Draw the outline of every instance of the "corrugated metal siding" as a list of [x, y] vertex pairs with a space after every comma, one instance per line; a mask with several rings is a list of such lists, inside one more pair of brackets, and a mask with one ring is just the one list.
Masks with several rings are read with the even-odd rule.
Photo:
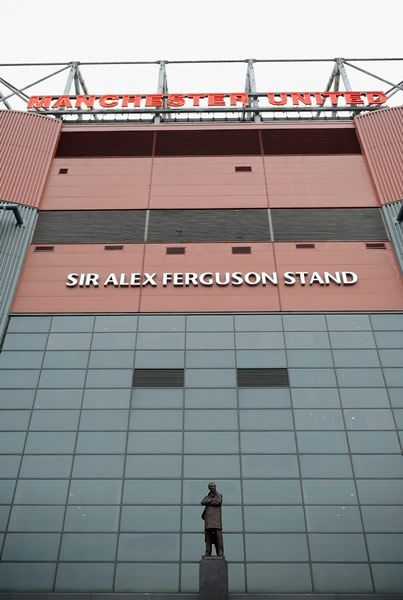
[[38, 207], [51, 160], [53, 156], [61, 127], [61, 122], [55, 119], [37, 114], [2, 110], [0, 114], [0, 127], [2, 142], [2, 175], [0, 187], [0, 197], [2, 201], [14, 202], [30, 206]]
[[401, 200], [396, 202], [383, 205], [382, 212], [389, 235], [394, 247], [395, 251], [401, 269], [403, 272], [403, 222], [397, 223], [397, 218], [398, 214], [403, 204]]
[[29, 244], [35, 223], [37, 212], [35, 208], [20, 206], [20, 213], [24, 222], [23, 226], [17, 226], [13, 212], [9, 210], [5, 211], [0, 210], [0, 339], [1, 341], [7, 321], [8, 314], [14, 295], [27, 248]]
[[358, 116], [355, 121], [359, 137], [372, 174], [377, 191], [382, 204], [402, 199], [402, 165], [401, 136], [403, 117], [403, 107], [393, 107]]

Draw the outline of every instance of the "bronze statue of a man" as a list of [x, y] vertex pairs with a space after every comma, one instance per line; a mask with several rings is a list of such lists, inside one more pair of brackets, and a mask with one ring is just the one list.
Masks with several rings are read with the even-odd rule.
[[209, 494], [201, 500], [201, 505], [205, 506], [204, 510], [201, 517], [204, 521], [205, 529], [206, 556], [211, 556], [212, 546], [213, 544], [215, 547], [217, 556], [224, 556], [224, 551], [222, 529], [221, 507], [222, 503], [222, 495], [217, 492], [215, 483], [212, 482], [208, 484]]

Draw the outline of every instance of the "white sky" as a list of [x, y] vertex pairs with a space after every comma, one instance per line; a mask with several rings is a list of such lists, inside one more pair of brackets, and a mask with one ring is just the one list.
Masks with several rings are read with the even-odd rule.
[[[95, 2], [35, 3], [30, 0], [15, 0], [1, 5], [1, 63], [92, 61], [135, 61], [267, 58], [399, 57], [403, 55], [401, 25], [403, 21], [403, 2], [399, 0], [355, 2], [348, 0], [313, 2], [297, 0], [218, 0], [214, 1], [170, 0], [99, 0]], [[243, 92], [246, 65], [241, 65], [168, 66], [169, 92]], [[324, 90], [332, 67], [331, 63], [289, 65], [257, 64], [256, 71], [258, 92]], [[142, 67], [82, 67], [83, 73], [90, 93], [149, 93], [157, 90], [158, 65]], [[52, 71], [52, 67], [30, 68], [0, 67], [0, 76], [21, 87]], [[402, 62], [363, 64], [359, 65], [397, 83], [402, 80]], [[348, 69], [353, 89], [386, 90], [389, 86]], [[62, 93], [66, 74], [61, 74], [26, 93]], [[397, 93], [392, 104], [401, 103], [402, 95]], [[23, 109], [23, 104], [17, 100], [12, 107]], [[4, 95], [8, 91], [0, 84], [0, 90]]]

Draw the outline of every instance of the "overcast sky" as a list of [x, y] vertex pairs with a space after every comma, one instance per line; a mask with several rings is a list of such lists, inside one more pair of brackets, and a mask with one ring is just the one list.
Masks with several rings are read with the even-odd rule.
[[[402, 57], [403, 1], [397, 0], [355, 2], [348, 0], [314, 2], [297, 0], [227, 0], [223, 1], [161, 0], [99, 0], [95, 2], [35, 3], [30, 0], [15, 0], [2, 4], [1, 21], [2, 63], [32, 62], [105, 61], [135, 61], [267, 58]], [[235, 65], [193, 67], [169, 65], [169, 92], [209, 92], [242, 91], [245, 77], [245, 64]], [[324, 89], [331, 70], [330, 62], [304, 65], [288, 65], [258, 64], [256, 68], [257, 88], [262, 92], [278, 90], [295, 91]], [[156, 91], [158, 66], [147, 67], [82, 67], [90, 93], [140, 93]], [[50, 66], [35, 69], [0, 67], [0, 77], [22, 86], [51, 71]], [[396, 83], [402, 80], [402, 62], [360, 65]], [[387, 84], [367, 79], [358, 72], [349, 70], [353, 89], [389, 89]], [[42, 84], [37, 93], [62, 93], [64, 74]], [[3, 95], [7, 91], [0, 86]]]

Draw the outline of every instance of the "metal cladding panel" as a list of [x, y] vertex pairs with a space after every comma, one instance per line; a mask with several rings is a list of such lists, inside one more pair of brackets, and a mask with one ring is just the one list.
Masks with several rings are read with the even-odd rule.
[[61, 127], [61, 122], [53, 118], [37, 114], [2, 110], [0, 114], [0, 128], [2, 140], [2, 176], [0, 188], [0, 196], [3, 201], [11, 202], [38, 207], [40, 202], [42, 192], [59, 135]]
[[403, 117], [403, 107], [393, 107], [358, 116], [355, 120], [358, 134], [373, 177], [380, 200], [382, 204], [402, 199], [402, 161], [401, 136]]
[[5, 329], [9, 311], [14, 295], [27, 248], [29, 244], [37, 215], [37, 210], [31, 207], [21, 206], [19, 210], [24, 223], [22, 226], [18, 226], [12, 211], [5, 211], [0, 210], [0, 318], [0, 341], [2, 337]]
[[337, 209], [328, 208], [324, 209], [273, 209], [271, 212], [273, 224], [274, 238], [277, 241], [302, 240], [384, 240], [388, 239], [378, 208], [344, 208]]
[[49, 211], [41, 212], [38, 219], [38, 223], [33, 236], [33, 243], [46, 243], [115, 242], [140, 242], [144, 241], [144, 235], [146, 211], [126, 211], [122, 210], [112, 211], [106, 210], [90, 211]]
[[393, 244], [398, 262], [402, 271], [403, 271], [403, 223], [397, 221], [398, 215], [403, 206], [403, 202], [401, 199], [400, 201], [383, 205], [382, 208], [382, 214], [391, 240]]

